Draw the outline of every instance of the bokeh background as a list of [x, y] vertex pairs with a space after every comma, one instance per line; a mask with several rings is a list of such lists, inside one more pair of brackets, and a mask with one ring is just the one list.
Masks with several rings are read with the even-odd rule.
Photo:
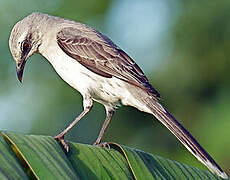
[[[152, 84], [160, 93], [163, 98], [162, 102], [173, 115], [188, 129], [223, 168], [230, 174], [230, 92], [230, 8], [230, 0], [217, 1], [155, 0], [56, 0], [49, 1], [44, 0], [0, 0], [0, 129], [33, 134], [38, 134], [54, 136], [71, 122], [82, 110], [82, 99], [78, 92], [67, 85], [55, 72], [50, 64], [41, 55], [35, 55], [30, 58], [25, 69], [23, 85], [16, 80], [15, 63], [8, 49], [8, 40], [11, 29], [16, 22], [32, 12], [37, 11], [67, 18], [82, 22], [94, 27], [110, 37], [113, 41], [130, 55], [140, 66], [144, 71]], [[154, 118], [133, 108], [124, 106], [118, 109], [104, 137], [104, 141], [112, 141], [136, 148], [197, 167], [204, 168], [177, 140], [173, 135]], [[105, 113], [102, 105], [95, 103], [93, 110], [67, 135], [66, 139], [77, 142], [93, 144], [104, 121]]]

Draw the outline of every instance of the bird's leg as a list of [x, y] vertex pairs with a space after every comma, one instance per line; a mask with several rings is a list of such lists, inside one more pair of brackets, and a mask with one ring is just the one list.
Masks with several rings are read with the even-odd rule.
[[70, 129], [76, 125], [88, 112], [92, 109], [93, 103], [92, 99], [84, 99], [83, 103], [84, 107], [84, 109], [82, 113], [77, 117], [75, 119], [69, 126], [53, 138], [59, 141], [63, 146], [66, 151], [69, 152], [69, 147], [67, 143], [65, 142], [64, 137]]
[[115, 111], [113, 110], [115, 109], [107, 109], [106, 107], [106, 115], [107, 115], [101, 130], [97, 139], [95, 143], [93, 144], [95, 145], [104, 147], [108, 147], [110, 146], [106, 143], [101, 143], [101, 141], [105, 132], [105, 131], [109, 124], [113, 116]]

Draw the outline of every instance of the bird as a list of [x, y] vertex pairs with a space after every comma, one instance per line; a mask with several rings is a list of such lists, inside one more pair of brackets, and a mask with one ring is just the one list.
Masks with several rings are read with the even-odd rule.
[[103, 146], [107, 146], [101, 142], [106, 129], [110, 122], [119, 104], [134, 107], [139, 110], [153, 115], [176, 136], [176, 137], [188, 150], [192, 154], [213, 173], [223, 178], [228, 178], [227, 175], [207, 152], [187, 130], [183, 127], [181, 123], [174, 118], [160, 103], [161, 96], [158, 92], [149, 82], [144, 73], [131, 57], [120, 48], [109, 38], [95, 29], [85, 24], [63, 18], [50, 15], [38, 12], [33, 12], [21, 20], [16, 23], [12, 29], [9, 40], [9, 47], [12, 55], [16, 63], [16, 70], [18, 79], [21, 83], [27, 59], [35, 53], [40, 54], [47, 59], [61, 78], [82, 95], [83, 99], [83, 111], [74, 120], [71, 124], [57, 135], [54, 138], [60, 142], [67, 152], [69, 151], [69, 145], [65, 142], [64, 137], [71, 128], [75, 126], [92, 108], [94, 100], [104, 105], [106, 112], [106, 118], [94, 145]]

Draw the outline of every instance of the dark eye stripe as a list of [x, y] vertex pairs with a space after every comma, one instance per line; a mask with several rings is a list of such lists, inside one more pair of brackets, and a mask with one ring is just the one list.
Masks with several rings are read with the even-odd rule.
[[22, 52], [26, 52], [30, 50], [31, 49], [31, 45], [30, 42], [29, 42], [25, 40], [25, 41], [22, 42], [21, 46], [21, 50]]

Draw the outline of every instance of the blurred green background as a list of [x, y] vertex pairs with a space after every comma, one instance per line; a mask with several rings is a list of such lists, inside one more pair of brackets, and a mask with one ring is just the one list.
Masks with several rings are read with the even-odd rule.
[[[25, 69], [23, 85], [16, 80], [15, 63], [8, 49], [8, 40], [11, 29], [16, 22], [32, 12], [37, 11], [67, 18], [82, 22], [94, 27], [108, 36], [137, 62], [146, 74], [152, 84], [160, 93], [163, 98], [162, 102], [167, 108], [196, 138], [228, 174], [230, 174], [230, 109], [230, 69], [230, 0], [217, 1], [155, 0], [57, 0], [50, 1], [43, 0], [0, 0], [0, 111], [0, 129], [32, 134], [55, 135], [72, 121], [82, 110], [82, 99], [78, 92], [67, 85], [54, 71], [51, 65], [40, 55], [35, 55], [30, 58]], [[133, 108], [124, 106], [118, 109], [104, 137], [104, 141], [112, 141], [136, 148], [197, 167], [204, 168], [177, 140], [169, 131], [150, 115], [140, 112]], [[96, 139], [105, 118], [105, 112], [102, 105], [95, 103], [93, 110], [67, 135], [66, 139], [78, 142], [92, 144]]]

